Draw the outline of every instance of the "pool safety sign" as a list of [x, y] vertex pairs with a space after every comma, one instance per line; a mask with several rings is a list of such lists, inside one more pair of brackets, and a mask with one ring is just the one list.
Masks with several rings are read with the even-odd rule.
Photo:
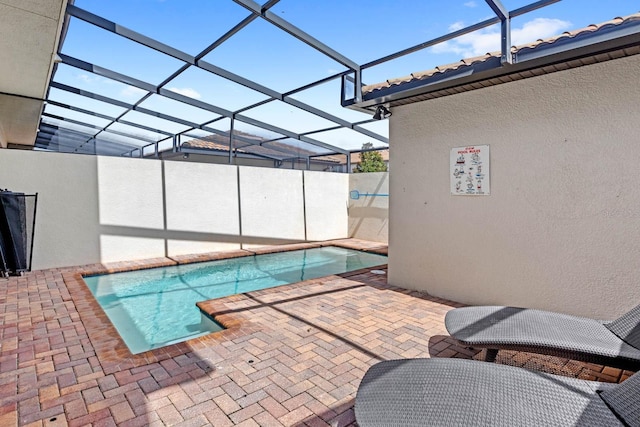
[[479, 146], [472, 146], [452, 148], [450, 155], [450, 169], [451, 195], [490, 195], [490, 168], [489, 145], [481, 145]]

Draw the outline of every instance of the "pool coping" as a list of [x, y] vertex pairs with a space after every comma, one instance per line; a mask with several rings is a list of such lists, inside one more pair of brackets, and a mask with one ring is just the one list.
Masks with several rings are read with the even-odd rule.
[[[175, 256], [170, 258], [158, 258], [125, 262], [86, 265], [68, 269], [62, 269], [61, 273], [97, 356], [106, 374], [158, 362], [181, 355], [206, 346], [230, 340], [253, 333], [261, 329], [249, 320], [228, 311], [228, 307], [225, 302], [232, 302], [244, 294], [234, 295], [222, 298], [200, 302], [196, 304], [202, 311], [224, 327], [224, 330], [133, 355], [85, 283], [82, 277], [87, 276], [203, 262], [241, 257], [331, 246], [336, 246], [384, 255], [388, 254], [388, 244], [364, 241], [356, 239], [340, 239], [320, 242], [301, 243], [190, 255]], [[303, 286], [336, 277], [348, 277], [373, 269], [386, 269], [386, 264], [355, 271], [298, 282], [255, 292], [277, 292], [277, 288]]]

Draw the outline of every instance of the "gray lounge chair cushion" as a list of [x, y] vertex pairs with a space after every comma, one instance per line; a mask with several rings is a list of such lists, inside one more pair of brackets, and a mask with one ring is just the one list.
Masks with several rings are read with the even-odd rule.
[[640, 366], [640, 350], [623, 341], [608, 329], [611, 325], [592, 319], [538, 310], [499, 306], [477, 306], [460, 308], [449, 311], [445, 318], [446, 328], [452, 336], [470, 346], [538, 352], [597, 363], [610, 364], [616, 366], [629, 367]]
[[606, 327], [616, 335], [627, 343], [635, 347], [640, 349], [640, 306], [638, 306], [633, 309], [614, 321], [607, 323]]
[[612, 389], [618, 385], [594, 382], [536, 372], [514, 367], [460, 359], [408, 359], [381, 362], [371, 367], [364, 376], [357, 393], [355, 405], [356, 420], [360, 427], [429, 426], [617, 426], [623, 425], [600, 397], [598, 391]]
[[601, 397], [619, 417], [625, 421], [630, 426], [640, 426], [640, 374], [635, 374], [616, 387], [602, 392]]

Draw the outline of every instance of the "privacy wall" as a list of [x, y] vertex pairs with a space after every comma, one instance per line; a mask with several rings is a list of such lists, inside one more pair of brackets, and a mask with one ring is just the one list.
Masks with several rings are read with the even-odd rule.
[[111, 157], [101, 157], [14, 150], [0, 150], [0, 187], [19, 192], [39, 193], [33, 262], [34, 269], [200, 253], [261, 245], [281, 244], [307, 240], [324, 240], [348, 237], [348, 175], [305, 171]]
[[[579, 315], [612, 318], [640, 303], [640, 166], [638, 152], [640, 140], [639, 86], [640, 55], [583, 67], [395, 108], [390, 122], [391, 156], [394, 167], [391, 181], [389, 282], [394, 285], [426, 291], [433, 295], [469, 304], [503, 304], [555, 310]], [[450, 149], [483, 144], [490, 145], [491, 194], [487, 196], [451, 196]]]
[[349, 226], [349, 235], [355, 238], [384, 243], [388, 243], [389, 201], [389, 172], [378, 172], [376, 173], [358, 173], [350, 175]]

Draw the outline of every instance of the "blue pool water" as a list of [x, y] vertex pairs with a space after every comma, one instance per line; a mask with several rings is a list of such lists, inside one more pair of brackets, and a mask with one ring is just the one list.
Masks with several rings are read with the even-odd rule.
[[135, 354], [224, 329], [202, 314], [196, 306], [196, 302], [283, 285], [320, 277], [386, 264], [388, 257], [380, 255], [336, 247], [325, 247], [311, 249], [237, 258], [201, 263], [126, 272], [84, 278], [89, 288], [117, 330], [131, 352]]

